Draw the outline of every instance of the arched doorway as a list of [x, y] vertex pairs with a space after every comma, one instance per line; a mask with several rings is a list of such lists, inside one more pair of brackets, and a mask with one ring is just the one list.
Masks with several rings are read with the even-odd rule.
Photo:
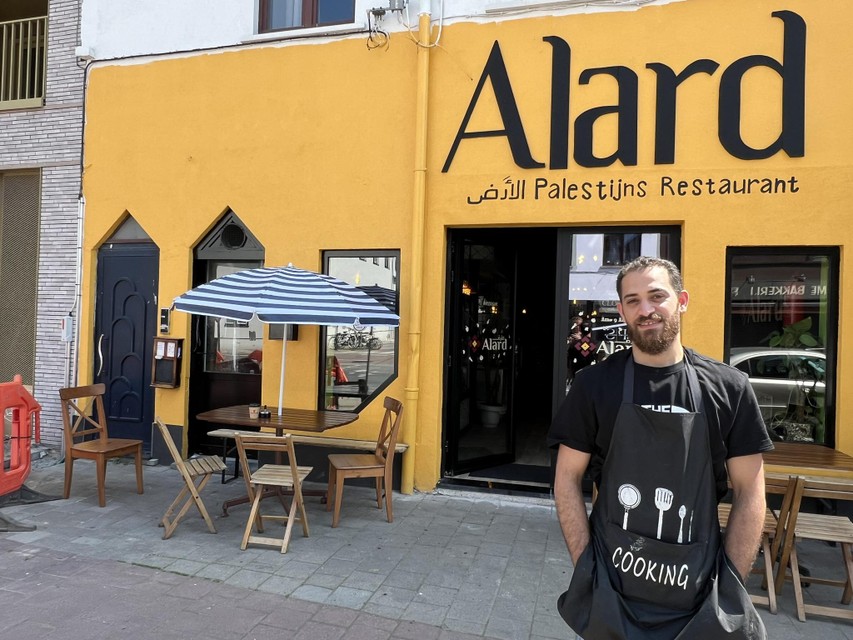
[[[261, 373], [263, 366], [263, 325], [258, 321], [242, 322], [211, 317], [193, 316], [190, 340], [189, 426], [188, 443], [190, 453], [220, 453], [221, 441], [206, 436], [211, 425], [194, 419], [200, 412], [226, 406], [259, 402], [261, 398]], [[265, 249], [233, 211], [228, 210], [212, 230], [199, 242], [194, 251], [193, 286], [198, 286], [219, 277], [242, 270], [263, 266]]]
[[98, 251], [94, 335], [95, 357], [94, 382], [105, 384], [105, 407], [110, 437], [143, 439], [145, 452], [150, 455], [152, 425], [154, 417], [154, 395], [150, 380], [154, 337], [156, 333], [157, 293], [159, 282], [159, 249], [132, 216], [128, 216]]

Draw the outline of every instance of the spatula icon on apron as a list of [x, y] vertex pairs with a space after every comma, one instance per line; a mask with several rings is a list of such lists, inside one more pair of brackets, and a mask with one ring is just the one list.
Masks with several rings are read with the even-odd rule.
[[657, 488], [655, 491], [655, 505], [659, 512], [659, 517], [657, 533], [657, 539], [660, 540], [662, 532], [663, 513], [671, 508], [673, 500], [673, 492], [665, 488]]

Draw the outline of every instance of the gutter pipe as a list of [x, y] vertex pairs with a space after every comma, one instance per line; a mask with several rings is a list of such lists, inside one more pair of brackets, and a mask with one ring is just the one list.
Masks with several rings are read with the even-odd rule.
[[410, 263], [411, 271], [409, 294], [409, 351], [405, 392], [406, 402], [406, 418], [403, 422], [403, 441], [409, 444], [409, 449], [403, 457], [401, 477], [401, 492], [411, 494], [414, 489], [415, 464], [420, 422], [419, 397], [420, 363], [420, 343], [422, 320], [423, 292], [424, 236], [426, 207], [426, 192], [429, 74], [431, 22], [430, 0], [420, 0], [416, 79], [416, 112], [414, 146], [415, 150], [413, 180], [412, 239]]

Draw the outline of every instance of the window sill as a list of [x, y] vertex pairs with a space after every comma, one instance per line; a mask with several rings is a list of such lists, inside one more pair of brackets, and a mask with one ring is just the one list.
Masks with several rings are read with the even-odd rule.
[[40, 108], [44, 106], [44, 98], [34, 98], [32, 99], [11, 100], [0, 102], [0, 111], [14, 110]]
[[366, 26], [362, 23], [349, 23], [343, 24], [305, 28], [297, 28], [286, 30], [255, 34], [243, 38], [241, 42], [245, 44], [274, 41], [302, 39], [300, 38], [343, 35], [354, 33], [361, 33], [366, 30]]

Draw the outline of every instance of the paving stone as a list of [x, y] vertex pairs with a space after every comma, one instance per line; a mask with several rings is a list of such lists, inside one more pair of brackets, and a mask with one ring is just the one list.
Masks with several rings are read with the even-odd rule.
[[323, 587], [303, 584], [294, 590], [291, 595], [295, 598], [321, 603], [325, 601], [329, 597], [333, 590]]
[[401, 620], [415, 621], [430, 625], [440, 625], [446, 616], [450, 606], [435, 605], [421, 602], [412, 602], [406, 608], [401, 616]]
[[440, 627], [435, 626], [414, 621], [401, 621], [395, 630], [394, 635], [395, 638], [402, 638], [414, 640], [433, 640], [439, 637], [440, 631]]
[[244, 569], [241, 569], [225, 580], [226, 584], [247, 588], [256, 588], [265, 581], [271, 577], [269, 573], [261, 573], [256, 571], [252, 571]]
[[345, 627], [350, 626], [358, 616], [357, 612], [352, 610], [339, 607], [321, 607], [311, 619], [315, 622], [320, 622]]
[[280, 595], [288, 595], [292, 593], [303, 584], [302, 580], [296, 578], [292, 578], [284, 576], [272, 575], [258, 585], [257, 589], [263, 591]]
[[346, 630], [341, 627], [312, 621], [308, 621], [295, 635], [293, 640], [337, 640], [343, 636]]
[[218, 564], [208, 564], [195, 573], [196, 576], [202, 578], [219, 581], [224, 581], [238, 571], [237, 567]]
[[531, 629], [531, 622], [528, 620], [521, 620], [516, 618], [504, 617], [496, 617], [492, 616], [489, 620], [486, 626], [485, 635], [506, 640], [523, 640], [529, 637]]
[[374, 593], [372, 590], [360, 589], [342, 586], [340, 586], [333, 591], [325, 601], [326, 603], [354, 609], [360, 609], [367, 603]]
[[345, 635], [346, 640], [388, 640], [391, 636], [391, 632], [361, 624], [354, 624], [348, 628]]
[[426, 578], [427, 574], [421, 573], [416, 573], [397, 569], [389, 573], [382, 584], [416, 590], [421, 586]]

